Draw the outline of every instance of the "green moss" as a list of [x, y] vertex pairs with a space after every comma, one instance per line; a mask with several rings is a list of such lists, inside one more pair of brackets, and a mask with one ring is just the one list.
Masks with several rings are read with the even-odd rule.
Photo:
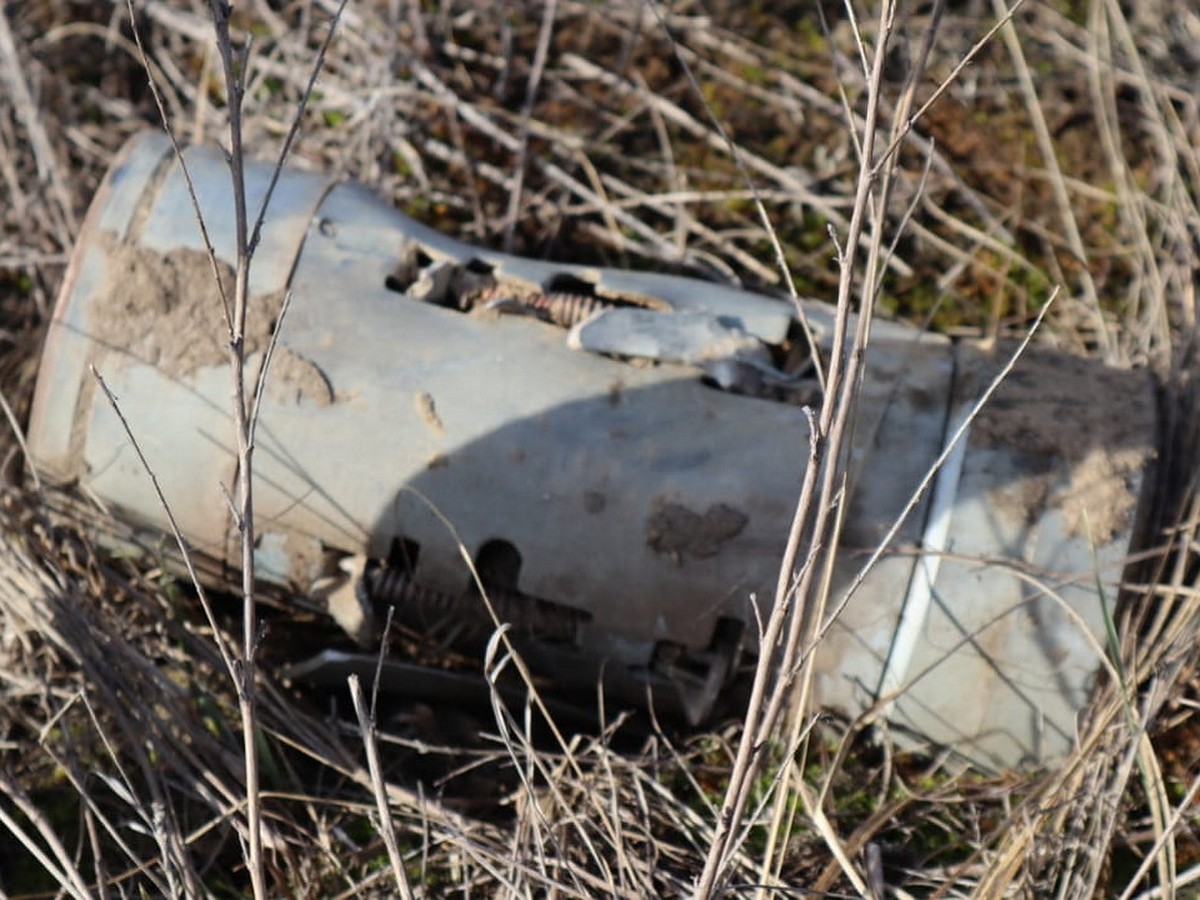
[[1058, 0], [1060, 1], [1050, 4], [1066, 18], [1076, 25], [1086, 26], [1088, 22], [1090, 3], [1086, 0]]
[[825, 57], [828, 53], [828, 45], [824, 34], [819, 24], [813, 16], [799, 16], [794, 20], [793, 33], [799, 38], [802, 45], [808, 52]]
[[741, 68], [739, 73], [742, 78], [751, 84], [758, 85], [764, 85], [768, 82], [770, 75], [769, 71], [761, 66], [751, 65], [746, 65]]
[[285, 83], [281, 78], [273, 76], [267, 76], [261, 83], [261, 89], [256, 99], [260, 101], [278, 98], [283, 94]]

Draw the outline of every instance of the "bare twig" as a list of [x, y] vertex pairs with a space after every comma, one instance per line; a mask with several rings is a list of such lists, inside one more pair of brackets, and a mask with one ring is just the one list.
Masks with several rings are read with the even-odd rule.
[[254, 223], [248, 247], [249, 254], [252, 256], [258, 245], [263, 224], [279, 177], [290, 154], [318, 77], [323, 68], [329, 47], [337, 31], [348, 0], [341, 0], [328, 26], [325, 38], [320, 46], [293, 116], [286, 136], [282, 144], [257, 216]]
[[12, 818], [4, 808], [0, 806], [0, 824], [6, 827], [24, 846], [65, 891], [78, 900], [86, 900], [92, 895], [86, 882], [74, 863], [72, 856], [63, 845], [54, 827], [44, 814], [21, 787], [5, 773], [0, 772], [0, 790], [32, 824], [47, 849], [43, 849], [33, 837]]
[[235, 62], [233, 45], [229, 31], [230, 6], [220, 0], [209, 1], [225, 81], [230, 142], [229, 161], [235, 213], [235, 285], [228, 339], [233, 392], [233, 415], [237, 454], [236, 523], [241, 536], [242, 606], [242, 652], [237, 664], [236, 683], [243, 738], [248, 841], [247, 863], [256, 900], [265, 900], [267, 893], [263, 855], [256, 699], [256, 655], [259, 640], [255, 591], [254, 523], [252, 478], [253, 452], [251, 413], [247, 400], [245, 334], [252, 251], [249, 244], [242, 134], [242, 106], [250, 46], [248, 41], [243, 44], [239, 60]]
[[512, 253], [523, 192], [530, 133], [530, 124], [539, 86], [545, 66], [557, 11], [557, 0], [545, 0], [536, 50], [532, 61], [521, 112], [521, 126], [518, 138], [519, 147], [514, 160], [514, 169], [508, 207], [504, 221], [503, 248], [505, 252]]
[[1038, 144], [1043, 163], [1048, 170], [1060, 221], [1072, 253], [1080, 264], [1079, 276], [1096, 336], [1106, 360], [1113, 361], [1114, 347], [1104, 316], [1096, 286], [1087, 265], [1088, 257], [1065, 185], [1049, 128], [1017, 30], [1003, 0], [992, 0], [992, 5], [998, 19], [1002, 20], [1001, 34], [1013, 63]]
[[230, 675], [236, 680], [238, 669], [233, 655], [229, 649], [213, 613], [211, 604], [195, 566], [190, 548], [176, 520], [171, 506], [163, 492], [155, 472], [146, 458], [132, 428], [120, 407], [118, 399], [114, 396], [103, 377], [95, 367], [91, 365], [90, 370], [93, 377], [98, 383], [131, 444], [142, 468], [150, 480], [160, 506], [163, 510], [187, 571], [198, 597], [222, 659]]
[[377, 732], [374, 711], [368, 711], [358, 675], [350, 675], [348, 681], [354, 707], [358, 720], [365, 749], [378, 818], [378, 830], [384, 840], [392, 870], [401, 897], [410, 900], [413, 896], [397, 840], [378, 752]]
[[[826, 616], [831, 554], [838, 541], [844, 504], [836, 500], [846, 494], [845, 449], [862, 380], [875, 299], [881, 287], [880, 275], [888, 254], [882, 237], [895, 169], [895, 157], [886, 151], [877, 158], [875, 150], [882, 104], [882, 72], [897, 14], [894, 4], [881, 5], [874, 46], [869, 54], [860, 38], [858, 44], [868, 83], [866, 114], [857, 144], [861, 153], [859, 182], [844, 244], [835, 243], [841, 273], [832, 350], [819, 419], [813, 424], [810, 457], [777, 586], [775, 604], [763, 639], [744, 731], [712, 847], [697, 887], [697, 896], [708, 897], [716, 888], [754, 777], [766, 762], [764, 750], [777, 738], [776, 726], [788, 705], [793, 704], [793, 735], [800, 735], [799, 718], [806, 711], [812, 675], [813, 650], [832, 616]], [[867, 889], [862, 877], [844, 854], [820, 807], [812, 807], [810, 793], [801, 789], [800, 798], [846, 874], [861, 892]], [[933, 34], [928, 34], [918, 65], [911, 75], [892, 129], [894, 134], [909, 126], [905, 116]], [[862, 276], [858, 275], [857, 259], [868, 216], [872, 224]], [[787, 817], [781, 796], [774, 811], [777, 828]], [[851, 308], [857, 292], [856, 325], [851, 336]], [[801, 542], [809, 542], [803, 561], [799, 566]], [[814, 576], [825, 573], [814, 596]], [[797, 606], [804, 599], [803, 613]]]

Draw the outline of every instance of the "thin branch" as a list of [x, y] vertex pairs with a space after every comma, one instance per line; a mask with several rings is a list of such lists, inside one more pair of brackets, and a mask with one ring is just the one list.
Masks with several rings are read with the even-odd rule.
[[537, 44], [531, 66], [521, 113], [521, 124], [518, 138], [519, 146], [514, 162], [514, 171], [504, 227], [503, 251], [511, 254], [514, 244], [515, 232], [522, 199], [530, 133], [530, 124], [539, 86], [545, 66], [557, 11], [557, 0], [545, 0]]
[[163, 492], [155, 472], [144, 455], [143, 450], [121, 408], [117, 399], [98, 370], [92, 364], [89, 368], [93, 378], [97, 381], [111, 408], [118, 418], [143, 470], [149, 478], [159, 504], [167, 518], [168, 524], [202, 608], [225, 667], [236, 684], [238, 676], [237, 665], [214, 615], [212, 607], [194, 564], [191, 550], [178, 524], [173, 511]]
[[251, 257], [256, 250], [260, 240], [262, 226], [273, 194], [284, 165], [289, 156], [318, 77], [323, 68], [329, 47], [336, 33], [348, 0], [341, 0], [330, 22], [328, 31], [321, 44], [289, 127], [288, 132], [282, 145], [252, 231], [248, 249]]
[[257, 741], [256, 684], [256, 652], [259, 639], [256, 609], [252, 470], [253, 450], [250, 415], [247, 401], [245, 367], [246, 360], [245, 333], [252, 254], [248, 241], [244, 149], [242, 139], [242, 107], [249, 56], [249, 39], [242, 46], [239, 65], [235, 65], [233, 46], [229, 31], [230, 6], [221, 0], [210, 0], [210, 8], [225, 79], [230, 146], [228, 160], [233, 190], [236, 266], [232, 317], [228, 335], [233, 394], [233, 413], [237, 450], [237, 519], [241, 540], [241, 563], [243, 606], [242, 629], [242, 655], [238, 662], [237, 693], [242, 726], [248, 839], [247, 862], [255, 900], [266, 900], [267, 894], [262, 842], [262, 819]]
[[360, 682], [356, 673], [347, 678], [365, 749], [378, 818], [378, 830], [383, 838], [399, 893], [404, 900], [412, 900], [413, 895], [397, 840], [395, 825], [392, 817], [384, 779], [379, 759], [376, 725], [373, 712], [368, 712]]
[[143, 69], [146, 73], [148, 85], [165, 132], [172, 145], [174, 155], [186, 185], [193, 212], [210, 265], [214, 282], [221, 299], [222, 311], [227, 328], [233, 329], [232, 309], [215, 251], [208, 231], [207, 224], [202, 216], [197, 195], [188, 165], [168, 114], [149, 59], [143, 44], [134, 6], [134, 0], [125, 0], [132, 32]]

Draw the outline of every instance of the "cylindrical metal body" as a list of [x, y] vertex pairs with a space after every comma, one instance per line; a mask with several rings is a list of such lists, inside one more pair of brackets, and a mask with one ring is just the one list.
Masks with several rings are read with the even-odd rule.
[[[754, 647], [755, 602], [764, 613], [770, 602], [810, 442], [800, 402], [816, 398], [816, 384], [777, 367], [800, 333], [791, 305], [773, 299], [684, 278], [531, 261], [471, 247], [419, 225], [358, 186], [288, 169], [278, 179], [254, 259], [246, 345], [255, 371], [278, 331], [258, 425], [254, 480], [259, 574], [297, 594], [330, 596], [323, 586], [348, 571], [360, 595], [398, 603], [402, 619], [455, 639], [454, 622], [482, 615], [459, 546], [472, 557], [534, 671], [569, 689], [587, 691], [599, 679], [623, 702], [654, 701], [697, 722], [710, 711], [742, 646]], [[1019, 366], [908, 516], [891, 547], [848, 602], [819, 650], [818, 700], [854, 712], [889, 696], [889, 719], [990, 767], [1053, 758], [1070, 745], [1073, 716], [1086, 697], [1104, 630], [1097, 584], [1115, 596], [1155, 435], [1149, 379], [1038, 350]], [[46, 345], [29, 436], [34, 458], [46, 475], [78, 480], [135, 526], [158, 534], [168, 525], [147, 476], [88, 369], [93, 364], [111, 386], [194, 551], [236, 568], [236, 529], [220, 485], [232, 486], [236, 470], [222, 305], [180, 167], [162, 137], [144, 136], [126, 147], [97, 195], [74, 254]], [[997, 367], [985, 353], [900, 326], [878, 323], [855, 429], [845, 535], [834, 575], [834, 605], [901, 511]], [[184, 156], [221, 270], [233, 263], [231, 187], [221, 153], [193, 147]], [[818, 345], [831, 338], [832, 309], [811, 301], [804, 308]], [[269, 165], [248, 165], [249, 209], [258, 210], [270, 179]]]

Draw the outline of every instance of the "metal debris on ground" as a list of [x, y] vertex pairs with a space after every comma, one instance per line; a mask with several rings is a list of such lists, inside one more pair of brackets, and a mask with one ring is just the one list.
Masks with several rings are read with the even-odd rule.
[[[798, 405], [820, 400], [809, 346], [793, 305], [737, 289], [680, 277], [533, 261], [465, 245], [399, 214], [359, 185], [289, 169], [279, 178], [252, 270], [248, 346], [257, 367], [274, 330], [279, 344], [258, 427], [255, 481], [258, 573], [294, 603], [326, 609], [363, 645], [361, 655], [335, 649], [293, 668], [297, 677], [372, 665], [385, 610], [436, 646], [478, 653], [493, 627], [459, 549], [460, 540], [531, 670], [563, 697], [593, 698], [598, 680], [612, 703], [644, 705], [698, 724], [712, 714], [756, 640], [756, 620], [771, 599], [809, 446], [808, 425]], [[816, 700], [853, 714], [883, 700], [895, 734], [944, 744], [986, 768], [1049, 760], [1067, 752], [1105, 640], [1099, 587], [1116, 597], [1155, 440], [1154, 395], [1149, 378], [1034, 349], [984, 410], [819, 647]], [[30, 432], [32, 454], [45, 477], [78, 485], [159, 547], [168, 524], [123, 429], [88, 372], [94, 364], [117, 395], [191, 547], [215, 574], [238, 566], [237, 529], [219, 487], [235, 480], [220, 302], [179, 165], [164, 137], [147, 134], [126, 146], [97, 194], [74, 253], [44, 353]], [[855, 425], [844, 533], [832, 580], [839, 596], [884, 536], [999, 365], [979, 347], [879, 321]], [[184, 153], [221, 264], [233, 259], [229, 175], [221, 152], [196, 146]], [[461, 697], [464, 675], [396, 660], [389, 688]], [[818, 353], [832, 342], [833, 309], [807, 300], [802, 307]], [[270, 166], [247, 168], [251, 209], [268, 189]]]

